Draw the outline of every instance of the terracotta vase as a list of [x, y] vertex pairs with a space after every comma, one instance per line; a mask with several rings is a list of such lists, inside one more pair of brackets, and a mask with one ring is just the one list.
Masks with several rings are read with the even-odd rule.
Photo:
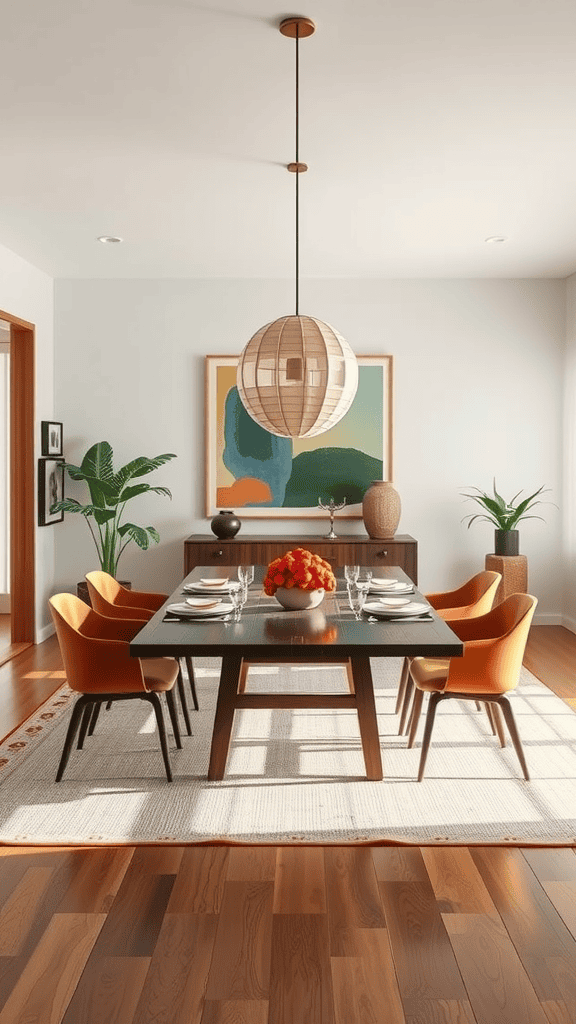
[[362, 504], [362, 510], [365, 527], [369, 536], [375, 539], [384, 539], [394, 536], [400, 519], [401, 509], [401, 503], [399, 495], [391, 482], [380, 480], [372, 481], [371, 485], [365, 493]]
[[288, 610], [301, 610], [314, 608], [322, 602], [326, 591], [322, 588], [310, 591], [300, 589], [296, 587], [290, 588], [278, 587], [275, 593], [275, 597], [284, 608]]

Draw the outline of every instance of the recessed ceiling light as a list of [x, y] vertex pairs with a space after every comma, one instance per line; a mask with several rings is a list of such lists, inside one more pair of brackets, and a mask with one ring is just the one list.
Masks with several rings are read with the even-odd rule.
[[120, 243], [124, 240], [117, 236], [111, 236], [103, 235], [105, 236], [100, 236], [96, 239], [101, 243], [108, 244]]
[[485, 239], [486, 243], [494, 244], [499, 243], [505, 243], [509, 239], [505, 236], [490, 236]]

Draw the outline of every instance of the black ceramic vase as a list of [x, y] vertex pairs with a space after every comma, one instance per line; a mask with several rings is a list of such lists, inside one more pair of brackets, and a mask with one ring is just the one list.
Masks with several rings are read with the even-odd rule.
[[516, 556], [519, 552], [519, 530], [503, 530], [495, 529], [495, 554], [502, 556]]
[[241, 522], [236, 516], [234, 512], [229, 510], [221, 510], [218, 514], [213, 517], [211, 521], [211, 528], [214, 534], [220, 539], [231, 539], [237, 534], [241, 526]]

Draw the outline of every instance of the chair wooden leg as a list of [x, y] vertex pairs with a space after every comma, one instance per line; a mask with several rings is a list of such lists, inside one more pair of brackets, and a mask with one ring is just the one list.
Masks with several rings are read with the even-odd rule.
[[530, 781], [530, 777], [527, 766], [523, 749], [511, 705], [507, 697], [501, 696], [498, 702], [504, 716], [505, 721], [523, 771], [524, 777], [526, 781]]
[[158, 696], [155, 692], [151, 692], [146, 695], [146, 699], [153, 705], [156, 717], [160, 739], [161, 748], [168, 782], [173, 781], [168, 751], [168, 747], [164, 722], [161, 703]]
[[438, 704], [443, 698], [442, 693], [431, 693], [428, 705], [425, 727], [422, 746], [418, 777], [418, 783], [422, 780], [424, 773], [433, 727], [436, 710]]
[[85, 706], [87, 702], [82, 695], [77, 701], [73, 708], [70, 721], [65, 740], [60, 762], [56, 776], [56, 782], [61, 781], [65, 769], [68, 762], [69, 757]]
[[174, 736], [177, 749], [182, 749], [182, 745], [180, 733], [177, 713], [173, 689], [171, 689], [166, 691], [166, 698], [170, 717]]
[[238, 686], [238, 693], [244, 693], [246, 690], [247, 680], [249, 667], [249, 663], [247, 661], [243, 661], [240, 673], [239, 681]]
[[187, 733], [190, 736], [192, 732], [189, 713], [184, 688], [183, 674], [182, 673], [181, 667], [179, 667], [177, 682], [178, 693]]
[[412, 695], [414, 690], [414, 684], [410, 673], [408, 670], [408, 674], [404, 696], [402, 709], [399, 726], [398, 734], [402, 736], [405, 732], [409, 721], [408, 717]]
[[192, 658], [186, 655], [185, 659], [189, 680], [190, 687], [195, 710], [199, 711], [199, 705], [195, 683], [195, 678]]
[[99, 701], [94, 704], [89, 726], [88, 731], [88, 735], [91, 736], [94, 732], [96, 724], [97, 723], [102, 704], [103, 702]]
[[400, 679], [396, 703], [395, 712], [396, 714], [400, 713], [402, 707], [408, 679], [409, 671], [409, 658], [404, 658]]
[[485, 709], [487, 714], [491, 729], [492, 735], [496, 735], [496, 731], [494, 718], [493, 713], [493, 707], [491, 703], [487, 701], [488, 702], [484, 702]]
[[108, 711], [111, 709], [113, 701], [108, 701], [106, 704], [106, 710]]
[[348, 659], [345, 667], [347, 678], [348, 686], [350, 693], [355, 693], [355, 687], [351, 661], [352, 660]]
[[476, 700], [475, 702], [475, 706], [477, 711], [481, 711], [482, 709], [482, 707], [480, 701]]
[[500, 744], [502, 748], [506, 747], [506, 740], [500, 707], [498, 703], [494, 702], [490, 704], [492, 712], [492, 716]]
[[77, 745], [77, 749], [82, 750], [84, 742], [91, 719], [93, 710], [93, 703], [86, 703], [82, 716], [79, 733], [79, 736]]
[[410, 727], [407, 748], [412, 748], [414, 744], [419, 722], [422, 706], [424, 694], [422, 690], [415, 688], [414, 697], [410, 722]]

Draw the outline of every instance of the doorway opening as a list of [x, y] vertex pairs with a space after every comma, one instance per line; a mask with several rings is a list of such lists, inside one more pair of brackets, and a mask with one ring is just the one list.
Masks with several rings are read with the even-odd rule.
[[34, 643], [35, 574], [35, 548], [34, 395], [34, 325], [0, 310], [0, 665]]

